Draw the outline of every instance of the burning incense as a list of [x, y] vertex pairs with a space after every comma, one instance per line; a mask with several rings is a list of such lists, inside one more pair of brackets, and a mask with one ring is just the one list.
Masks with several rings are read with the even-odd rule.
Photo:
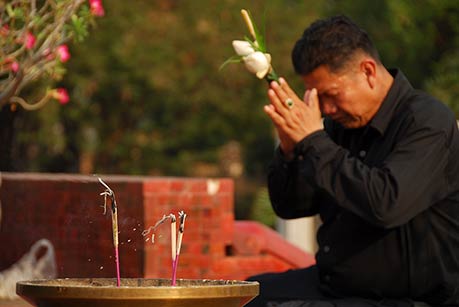
[[142, 236], [148, 236], [152, 231], [152, 238], [151, 240], [154, 244], [154, 239], [156, 228], [163, 224], [166, 220], [171, 219], [171, 247], [172, 269], [172, 277], [171, 282], [172, 286], [176, 286], [176, 275], [178, 264], [178, 260], [180, 253], [183, 237], [186, 214], [182, 211], [179, 212], [180, 225], [179, 223], [179, 232], [177, 236], [177, 222], [175, 214], [164, 215], [155, 225], [150, 227], [142, 232]]
[[119, 248], [118, 229], [117, 206], [114, 192], [108, 186], [101, 178], [98, 178], [99, 182], [107, 189], [99, 195], [104, 195], [104, 214], [106, 213], [107, 203], [107, 196], [110, 197], [111, 202], [112, 224], [113, 237], [113, 241], [115, 252], [115, 258], [117, 277], [117, 287], [120, 287], [120, 275], [119, 252]]
[[186, 215], [183, 210], [180, 212], [179, 213], [180, 223], [179, 230], [177, 246], [177, 257], [178, 257], [180, 253], [181, 245], [183, 237], [185, 223]]

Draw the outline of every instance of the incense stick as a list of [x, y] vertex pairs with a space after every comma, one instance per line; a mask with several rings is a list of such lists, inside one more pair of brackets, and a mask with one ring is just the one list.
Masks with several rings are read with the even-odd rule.
[[172, 266], [172, 279], [171, 277], [172, 286], [175, 286], [174, 273], [174, 269], [176, 265], [177, 245], [176, 246], [177, 241], [176, 232], [176, 219], [175, 215], [171, 214], [170, 213], [171, 219], [171, 246]]
[[117, 287], [120, 287], [120, 267], [119, 254], [119, 250], [118, 227], [118, 223], [117, 212], [116, 203], [112, 202], [112, 219], [113, 237], [113, 241], [115, 252], [115, 262], [116, 266], [117, 282]]
[[179, 214], [180, 223], [179, 230], [177, 246], [177, 257], [180, 253], [181, 245], [182, 243], [184, 230], [186, 215], [184, 212], [185, 211], [180, 211]]
[[106, 212], [106, 208], [107, 196], [109, 196], [111, 201], [112, 225], [113, 239], [113, 243], [115, 251], [115, 259], [117, 279], [117, 287], [120, 287], [120, 272], [119, 249], [118, 229], [117, 206], [114, 191], [108, 187], [108, 185], [100, 178], [98, 178], [100, 183], [107, 189], [99, 195], [104, 195], [104, 215]]
[[177, 271], [178, 263], [183, 237], [186, 214], [182, 211], [179, 212], [179, 217], [180, 221], [178, 237], [177, 242], [177, 247], [175, 257], [172, 264], [172, 286], [176, 286], [176, 275]]
[[155, 229], [169, 219], [171, 219], [171, 250], [172, 268], [172, 272], [171, 285], [174, 286], [176, 285], [176, 276], [180, 252], [183, 239], [184, 228], [186, 215], [183, 211], [179, 211], [179, 216], [180, 221], [179, 228], [179, 232], [177, 236], [177, 222], [175, 214], [164, 215], [155, 225], [150, 227], [142, 232], [142, 236], [148, 236], [152, 231], [152, 243], [154, 243]]

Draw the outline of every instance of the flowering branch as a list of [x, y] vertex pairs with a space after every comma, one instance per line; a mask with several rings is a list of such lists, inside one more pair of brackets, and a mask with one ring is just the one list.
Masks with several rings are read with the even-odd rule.
[[[51, 99], [56, 99], [65, 104], [68, 100], [68, 95], [61, 90], [63, 89], [47, 91], [41, 99], [34, 103], [30, 103], [24, 98], [20, 96], [21, 91], [29, 84], [42, 78], [48, 78], [52, 80], [59, 80], [63, 75], [65, 71], [62, 64], [68, 61], [71, 56], [67, 44], [70, 40], [81, 41], [88, 35], [88, 26], [93, 23], [95, 17], [104, 15], [101, 0], [89, 0], [89, 7], [85, 4], [86, 0], [49, 0], [39, 1], [33, 0], [27, 1], [13, 0], [0, 6], [0, 108], [8, 104], [21, 106], [27, 110], [35, 110], [43, 106]], [[66, 94], [67, 98], [63, 98]]]
[[269, 82], [274, 80], [278, 81], [278, 77], [271, 64], [271, 56], [266, 49], [265, 39], [253, 22], [250, 13], [246, 10], [242, 8], [241, 14], [252, 37], [252, 39], [245, 36], [245, 40], [233, 40], [232, 45], [237, 55], [232, 56], [221, 65], [220, 69], [221, 69], [230, 63], [244, 63], [247, 70], [255, 75], [260, 79], [265, 79]]

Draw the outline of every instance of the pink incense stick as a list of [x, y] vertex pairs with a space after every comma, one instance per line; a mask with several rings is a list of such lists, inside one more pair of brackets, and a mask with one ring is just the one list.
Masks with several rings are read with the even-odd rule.
[[177, 254], [177, 247], [176, 242], [177, 244], [176, 229], [176, 219], [175, 215], [171, 214], [170, 213], [171, 219], [171, 246], [172, 266], [172, 275], [171, 282], [172, 286], [175, 286], [176, 281], [174, 275], [177, 273], [175, 273]]
[[176, 279], [178, 263], [179, 255], [176, 255], [176, 257], [174, 261], [172, 263], [172, 283], [171, 281], [172, 286], [176, 286]]

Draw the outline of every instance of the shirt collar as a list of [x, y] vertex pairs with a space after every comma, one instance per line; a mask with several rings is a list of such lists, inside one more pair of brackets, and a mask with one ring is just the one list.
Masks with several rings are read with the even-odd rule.
[[369, 126], [375, 129], [383, 136], [387, 127], [391, 121], [395, 111], [397, 107], [400, 103], [406, 94], [413, 89], [413, 88], [407, 79], [401, 71], [397, 69], [389, 70], [389, 72], [394, 78], [393, 84], [391, 86], [379, 109], [369, 124]]

